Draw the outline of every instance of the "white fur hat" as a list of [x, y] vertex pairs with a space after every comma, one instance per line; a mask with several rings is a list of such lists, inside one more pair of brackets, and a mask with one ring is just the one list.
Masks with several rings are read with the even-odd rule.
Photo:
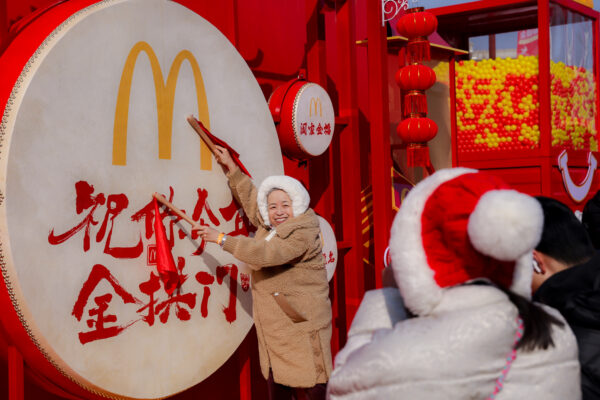
[[267, 199], [269, 192], [273, 189], [280, 189], [286, 192], [292, 201], [293, 214], [296, 216], [303, 214], [308, 209], [310, 201], [310, 195], [304, 187], [301, 182], [291, 177], [282, 175], [283, 176], [269, 176], [262, 182], [258, 190], [257, 201], [260, 213], [264, 222], [267, 226], [271, 225], [268, 214]]
[[409, 192], [394, 220], [390, 240], [390, 252], [395, 279], [408, 308], [417, 315], [428, 315], [441, 300], [443, 289], [478, 279], [485, 279], [528, 298], [531, 297], [532, 251], [540, 240], [543, 226], [543, 213], [538, 201], [527, 195], [513, 190], [498, 178], [472, 169], [457, 168], [441, 170], [424, 180]]

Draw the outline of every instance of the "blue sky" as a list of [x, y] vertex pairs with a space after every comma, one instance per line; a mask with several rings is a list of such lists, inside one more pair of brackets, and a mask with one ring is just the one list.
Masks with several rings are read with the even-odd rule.
[[[458, 0], [418, 0], [416, 2], [420, 6], [427, 8], [433, 8], [457, 4], [466, 3], [472, 1]], [[594, 9], [600, 11], [600, 0], [594, 0]], [[415, 3], [415, 0], [409, 0], [409, 5]]]

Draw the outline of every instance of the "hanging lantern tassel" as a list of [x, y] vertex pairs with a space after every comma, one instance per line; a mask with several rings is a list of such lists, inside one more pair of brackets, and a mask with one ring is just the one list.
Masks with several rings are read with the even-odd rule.
[[412, 143], [407, 146], [407, 167], [416, 167], [418, 166], [423, 167], [427, 167], [430, 163], [429, 151], [428, 147], [426, 143]]
[[430, 48], [430, 43], [427, 39], [427, 37], [419, 37], [408, 41], [406, 54], [407, 53], [406, 59], [408, 64], [418, 63], [422, 63], [424, 61], [431, 61]]
[[404, 98], [404, 117], [417, 114], [422, 115], [426, 115], [428, 112], [427, 99], [424, 91], [420, 90], [411, 90]]

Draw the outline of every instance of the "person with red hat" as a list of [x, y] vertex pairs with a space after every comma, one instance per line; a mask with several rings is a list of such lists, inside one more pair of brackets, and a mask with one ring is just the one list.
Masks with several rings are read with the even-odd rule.
[[[352, 323], [347, 344], [338, 354], [328, 387], [328, 399], [457, 399], [514, 399], [581, 400], [580, 374], [575, 337], [563, 318], [555, 309], [531, 302], [532, 251], [540, 239], [543, 225], [543, 212], [536, 199], [511, 189], [498, 178], [472, 169], [456, 168], [441, 170], [424, 180], [409, 192], [393, 222], [390, 240], [391, 267], [398, 289], [388, 288], [367, 292]], [[404, 307], [415, 317], [405, 319]]]

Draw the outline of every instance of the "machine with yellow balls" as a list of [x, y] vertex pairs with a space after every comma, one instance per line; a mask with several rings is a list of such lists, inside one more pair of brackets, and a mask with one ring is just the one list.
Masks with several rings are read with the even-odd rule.
[[574, 209], [582, 209], [585, 202], [600, 189], [600, 180], [597, 175], [598, 159], [598, 139], [600, 95], [598, 89], [600, 78], [599, 13], [579, 2], [569, 0], [523, 1], [491, 1], [480, 1], [430, 10], [439, 19], [438, 33], [452, 46], [469, 50], [469, 58], [451, 60], [447, 65], [439, 64], [436, 68], [438, 76], [446, 74], [449, 91], [453, 165], [488, 170], [502, 177], [516, 188], [533, 195], [551, 196], [567, 203]]

